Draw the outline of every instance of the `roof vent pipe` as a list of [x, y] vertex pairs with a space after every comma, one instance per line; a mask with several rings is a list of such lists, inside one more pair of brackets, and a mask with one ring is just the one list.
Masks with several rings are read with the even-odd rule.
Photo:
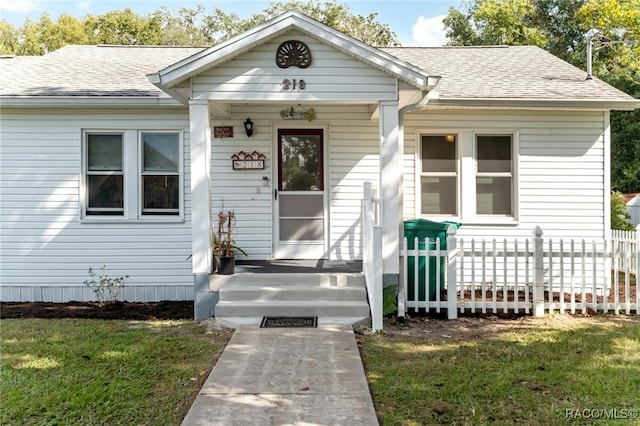
[[586, 79], [591, 81], [592, 77], [592, 67], [593, 45], [593, 39], [601, 33], [598, 29], [590, 29], [585, 35], [587, 42], [587, 75]]

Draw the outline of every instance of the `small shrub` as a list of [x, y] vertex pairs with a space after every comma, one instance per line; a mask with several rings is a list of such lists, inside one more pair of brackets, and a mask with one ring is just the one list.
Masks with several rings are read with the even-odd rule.
[[103, 265], [100, 269], [100, 275], [97, 281], [96, 278], [96, 272], [91, 268], [89, 268], [88, 272], [90, 279], [84, 281], [84, 285], [90, 288], [94, 293], [99, 303], [109, 302], [111, 303], [115, 302], [125, 286], [125, 280], [130, 277], [126, 275], [123, 277], [110, 277], [105, 273], [106, 265]]
[[630, 221], [631, 218], [624, 201], [624, 196], [620, 192], [612, 191], [611, 196], [611, 229], [620, 230], [634, 231], [636, 229]]
[[385, 316], [397, 313], [397, 298], [398, 284], [386, 286], [383, 290], [383, 315]]

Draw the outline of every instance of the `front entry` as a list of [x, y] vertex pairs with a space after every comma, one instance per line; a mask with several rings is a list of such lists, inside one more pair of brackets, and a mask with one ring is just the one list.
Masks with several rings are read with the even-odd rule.
[[327, 226], [325, 181], [324, 129], [301, 129], [277, 129], [277, 185], [274, 191], [275, 220], [274, 233], [274, 257], [278, 259], [320, 259], [326, 257]]

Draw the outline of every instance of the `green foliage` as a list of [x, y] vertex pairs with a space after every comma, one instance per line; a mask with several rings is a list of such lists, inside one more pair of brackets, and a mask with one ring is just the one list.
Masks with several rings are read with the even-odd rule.
[[99, 303], [109, 302], [111, 303], [115, 302], [125, 286], [125, 280], [130, 277], [126, 275], [123, 277], [117, 277], [113, 278], [108, 276], [105, 271], [107, 265], [103, 265], [100, 269], [100, 275], [96, 281], [96, 272], [91, 268], [89, 268], [88, 272], [90, 279], [84, 281], [84, 285], [90, 288], [94, 293]]
[[623, 195], [619, 192], [613, 191], [611, 194], [611, 229], [620, 230], [626, 230], [631, 231], [635, 230], [634, 226], [631, 224], [630, 220], [631, 218], [625, 204]]
[[9, 23], [3, 20], [0, 20], [0, 55], [9, 55], [14, 54], [17, 50], [19, 43], [18, 41], [19, 31]]
[[0, 19], [0, 54], [41, 55], [69, 44], [155, 45], [206, 46], [216, 44], [252, 28], [289, 10], [296, 10], [340, 31], [344, 32], [371, 45], [392, 46], [399, 44], [397, 37], [387, 24], [378, 23], [375, 12], [365, 16], [353, 14], [348, 6], [332, 1], [313, 0], [309, 1], [289, 0], [291, 1], [271, 3], [262, 13], [255, 14], [244, 20], [234, 13], [227, 13], [218, 7], [208, 12], [201, 4], [192, 9], [182, 7], [175, 12], [163, 7], [150, 15], [139, 15], [129, 8], [78, 18], [63, 14], [54, 22], [45, 12], [37, 23], [27, 19], [22, 27], [16, 28]]
[[148, 17], [144, 17], [140, 16], [128, 8], [121, 11], [112, 11], [100, 16], [89, 15], [85, 18], [84, 23], [91, 44], [134, 45], [158, 45], [162, 39], [162, 32], [161, 21], [159, 17], [155, 15]]
[[531, 0], [478, 0], [469, 7], [466, 14], [452, 8], [444, 21], [446, 32], [453, 45], [531, 45], [544, 46], [547, 42], [546, 36], [534, 25], [535, 19], [535, 9]]
[[390, 285], [384, 288], [383, 293], [383, 315], [389, 315], [397, 313], [397, 307], [398, 303], [397, 300], [398, 288], [399, 288], [398, 284], [393, 284], [395, 285]]

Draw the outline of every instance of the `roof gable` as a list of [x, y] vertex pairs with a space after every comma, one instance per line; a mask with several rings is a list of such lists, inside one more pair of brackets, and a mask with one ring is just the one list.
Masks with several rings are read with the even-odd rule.
[[356, 59], [372, 67], [391, 75], [412, 86], [421, 90], [426, 90], [435, 83], [436, 79], [431, 77], [422, 69], [331, 28], [293, 10], [252, 29], [167, 67], [157, 73], [148, 76], [151, 82], [164, 89], [169, 89], [187, 79], [235, 58], [283, 34], [295, 29]]

